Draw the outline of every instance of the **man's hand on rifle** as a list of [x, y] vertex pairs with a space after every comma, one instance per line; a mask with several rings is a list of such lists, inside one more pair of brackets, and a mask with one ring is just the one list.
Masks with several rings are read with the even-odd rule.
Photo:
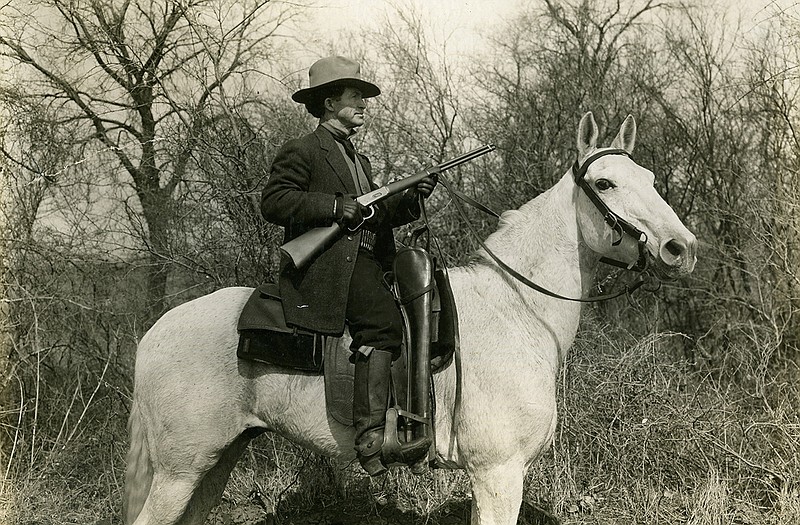
[[354, 230], [363, 225], [366, 219], [372, 216], [372, 211], [358, 202], [351, 195], [345, 195], [341, 197], [342, 207], [342, 216], [340, 222], [342, 225], [349, 229]]
[[415, 187], [415, 192], [425, 198], [429, 197], [433, 191], [438, 181], [437, 175], [431, 175], [421, 180]]

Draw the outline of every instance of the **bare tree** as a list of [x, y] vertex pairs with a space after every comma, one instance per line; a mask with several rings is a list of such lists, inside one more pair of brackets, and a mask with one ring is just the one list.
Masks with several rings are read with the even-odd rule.
[[[203, 288], [232, 282], [224, 266], [237, 256], [258, 261], [259, 248], [276, 244], [259, 231], [258, 215], [243, 211], [271, 153], [263, 135], [286, 124], [265, 118], [248, 121], [258, 91], [266, 91], [275, 32], [297, 12], [297, 6], [263, 1], [72, 2], [43, 0], [25, 12], [27, 4], [5, 5], [0, 12], [0, 52], [4, 66], [13, 65], [0, 85], [0, 163], [2, 167], [0, 281], [3, 293], [0, 318], [0, 476], [10, 473], [14, 481], [39, 474], [66, 460], [87, 456], [66, 453], [87, 446], [80, 436], [94, 427], [114, 428], [112, 440], [120, 440], [131, 380], [131, 356], [137, 334], [166, 307], [172, 293], [186, 282], [175, 268], [187, 268]], [[225, 245], [232, 257], [205, 258], [205, 249], [213, 245], [219, 255]], [[239, 224], [225, 217], [228, 209], [250, 219]], [[98, 219], [103, 213], [114, 215], [116, 223]], [[195, 275], [205, 272], [215, 279], [198, 280]], [[110, 223], [117, 231], [101, 231]]]
[[586, 109], [593, 111], [602, 126], [612, 128], [630, 112], [634, 114], [642, 102], [635, 87], [636, 73], [648, 60], [648, 33], [653, 29], [654, 15], [668, 7], [668, 2], [645, 0], [624, 3], [592, 0], [557, 1], [546, 0], [543, 5], [532, 6], [499, 31], [493, 39], [496, 61], [476, 71], [474, 76], [492, 100], [484, 112], [478, 112], [471, 125], [497, 137], [507, 171], [502, 181], [492, 177], [488, 182], [499, 189], [496, 206], [520, 205], [523, 200], [544, 190], [554, 183], [573, 159], [571, 149], [565, 146], [573, 143], [572, 125]]
[[[392, 5], [393, 11], [370, 40], [375, 47], [367, 52], [365, 62], [370, 65], [383, 92], [369, 111], [374, 118], [365, 133], [365, 145], [382, 181], [411, 174], [425, 167], [451, 158], [477, 146], [482, 130], [470, 130], [464, 126], [464, 104], [472, 87], [468, 73], [452, 51], [453, 35], [438, 35], [418, 7], [409, 2], [397, 2]], [[448, 205], [450, 198], [442, 188], [427, 200], [428, 218], [448, 256], [454, 256], [450, 262], [455, 262], [470, 250], [463, 242], [463, 233], [454, 208]], [[442, 175], [461, 188], [475, 179], [472, 175], [491, 159], [484, 158]], [[421, 225], [415, 224], [398, 233], [400, 238]]]
[[278, 147], [289, 139], [303, 134], [309, 125], [304, 110], [282, 94], [273, 98], [263, 97], [245, 104], [230, 107], [226, 113], [208, 118], [203, 124], [193, 162], [195, 166], [193, 180], [179, 196], [182, 213], [178, 220], [179, 228], [184, 234], [179, 241], [185, 246], [176, 252], [183, 254], [178, 262], [188, 271], [188, 286], [202, 284], [204, 290], [208, 292], [206, 283], [211, 282], [217, 287], [224, 285], [255, 285], [274, 279], [280, 257], [278, 249], [283, 229], [266, 223], [261, 217], [260, 204], [261, 191], [266, 180], [272, 158]]
[[459, 100], [453, 84], [458, 81], [447, 56], [447, 42], [433, 42], [419, 9], [408, 3], [394, 5], [393, 13], [372, 36], [373, 49], [368, 51], [365, 60], [374, 74], [380, 75], [378, 82], [383, 92], [374, 104], [378, 105], [370, 110], [374, 118], [367, 132], [369, 139], [366, 145], [385, 178], [407, 174], [423, 165], [442, 160], [460, 146], [456, 122], [460, 115]]
[[0, 144], [5, 155], [0, 161], [0, 229], [3, 233], [0, 237], [0, 398], [2, 429], [0, 433], [0, 464], [4, 474], [11, 458], [14, 431], [17, 427], [15, 419], [19, 413], [13, 409], [19, 404], [18, 387], [13, 381], [17, 374], [15, 366], [19, 359], [12, 359], [12, 352], [21, 348], [31, 331], [31, 301], [20, 292], [31, 280], [30, 261], [35, 249], [33, 239], [34, 224], [47, 191], [53, 180], [51, 175], [70, 161], [70, 151], [62, 145], [65, 139], [53, 125], [54, 117], [39, 103], [27, 99], [22, 92], [4, 89], [0, 93], [4, 108], [12, 110], [4, 112], [0, 132]]
[[775, 300], [759, 305], [763, 321], [771, 324], [776, 337], [781, 343], [780, 348], [796, 348], [800, 342], [800, 333], [796, 328], [800, 322], [800, 221], [800, 39], [798, 33], [800, 18], [786, 15], [775, 17], [774, 27], [753, 43], [748, 61], [749, 82], [746, 96], [749, 113], [760, 124], [755, 146], [759, 175], [753, 183], [764, 187], [765, 199], [760, 199], [755, 206], [755, 221], [747, 221], [762, 247], [769, 251], [765, 259], [764, 253], [758, 253], [759, 260], [764, 261], [760, 277], [770, 284], [770, 294]]
[[0, 35], [0, 49], [5, 57], [17, 63], [16, 70], [32, 80], [31, 95], [47, 102], [59, 116], [57, 125], [71, 128], [74, 144], [98, 143], [110, 153], [127, 176], [138, 200], [142, 238], [147, 254], [147, 291], [150, 320], [163, 311], [174, 231], [176, 190], [187, 177], [187, 168], [197, 145], [198, 123], [203, 121], [202, 115], [214, 107], [227, 85], [235, 91], [246, 84], [248, 73], [265, 59], [270, 37], [291, 17], [291, 8], [285, 5], [272, 6], [268, 0], [253, 0], [246, 2], [200, 0], [141, 3], [72, 2], [57, 0], [38, 3], [38, 13], [6, 10], [6, 22]]

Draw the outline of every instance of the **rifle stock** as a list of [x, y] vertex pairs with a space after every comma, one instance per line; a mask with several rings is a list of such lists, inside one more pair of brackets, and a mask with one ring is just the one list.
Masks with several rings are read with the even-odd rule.
[[[435, 175], [481, 156], [494, 150], [495, 146], [491, 144], [487, 144], [453, 159], [391, 183], [358, 197], [357, 201], [364, 206], [369, 206], [377, 203], [395, 194], [399, 193], [417, 185], [424, 178]], [[336, 240], [343, 230], [342, 226], [336, 222], [329, 226], [314, 228], [282, 245], [280, 249], [291, 261], [297, 269], [301, 269], [317, 256]]]
[[281, 251], [289, 257], [296, 268], [302, 268], [323, 251], [338, 238], [343, 228], [338, 223], [334, 223], [326, 227], [317, 227], [290, 241], [284, 244], [280, 247]]

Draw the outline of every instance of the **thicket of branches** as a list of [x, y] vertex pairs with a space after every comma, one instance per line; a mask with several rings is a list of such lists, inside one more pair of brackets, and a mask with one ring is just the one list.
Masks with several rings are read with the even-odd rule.
[[[656, 173], [656, 187], [702, 242], [697, 269], [690, 278], [638, 299], [638, 308], [620, 302], [591, 309], [572, 366], [590, 380], [565, 379], [563, 437], [546, 466], [554, 469], [571, 450], [593, 457], [599, 466], [615, 453], [636, 448], [625, 443], [594, 450], [577, 429], [608, 424], [577, 396], [602, 396], [604, 410], [619, 411], [623, 422], [643, 416], [630, 406], [630, 373], [652, 373], [648, 382], [634, 381], [676, 417], [673, 429], [690, 432], [690, 419], [699, 422], [691, 441], [719, 471], [735, 472], [731, 460], [752, 475], [770, 477], [753, 492], [784, 495], [800, 468], [790, 450], [800, 442], [796, 412], [800, 323], [800, 20], [796, 11], [777, 11], [761, 25], [740, 27], [714, 10], [651, 0], [624, 2], [544, 0], [496, 30], [489, 52], [468, 69], [448, 58], [448, 45], [427, 34], [423, 15], [406, 5], [398, 9], [398, 20], [370, 36], [370, 46], [335, 49], [362, 60], [385, 93], [370, 105], [371, 121], [358, 140], [384, 181], [492, 141], [499, 152], [447, 175], [459, 188], [499, 211], [515, 208], [547, 188], [567, 171], [574, 158], [575, 127], [583, 112], [593, 110], [608, 142], [628, 112], [637, 117], [639, 136], [635, 159]], [[118, 502], [135, 341], [164, 309], [226, 285], [254, 285], [274, 277], [281, 232], [260, 220], [257, 204], [273, 153], [282, 142], [313, 127], [313, 120], [287, 98], [305, 72], [305, 66], [282, 87], [269, 78], [298, 69], [276, 34], [303, 6], [259, 2], [72, 3], [55, 0], [43, 3], [47, 17], [5, 8], [0, 51], [14, 76], [0, 85], [2, 176], [2, 313], [0, 475], [7, 476], [0, 503], [34, 508], [52, 489], [55, 477], [71, 487], [85, 471], [97, 473], [81, 505], [87, 509]], [[466, 260], [472, 246], [446, 194], [440, 190], [428, 201], [432, 226], [449, 264]], [[712, 418], [687, 408], [687, 397], [655, 391], [659, 374], [675, 366], [685, 393], [728, 403]], [[663, 353], [643, 365], [622, 348]], [[494, 220], [470, 211], [471, 220], [486, 233], [494, 227]], [[592, 361], [590, 345], [599, 345], [607, 361]], [[604, 346], [597, 333], [616, 333], [613, 343]], [[21, 497], [8, 480], [27, 487]], [[627, 278], [603, 274], [603, 283]], [[651, 459], [661, 466], [666, 448]], [[737, 418], [752, 425], [733, 430]], [[654, 337], [664, 331], [681, 336]]]

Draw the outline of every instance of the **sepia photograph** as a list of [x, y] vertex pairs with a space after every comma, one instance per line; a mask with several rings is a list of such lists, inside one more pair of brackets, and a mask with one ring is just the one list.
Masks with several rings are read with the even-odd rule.
[[0, 525], [795, 525], [800, 522], [800, 0], [0, 0]]

